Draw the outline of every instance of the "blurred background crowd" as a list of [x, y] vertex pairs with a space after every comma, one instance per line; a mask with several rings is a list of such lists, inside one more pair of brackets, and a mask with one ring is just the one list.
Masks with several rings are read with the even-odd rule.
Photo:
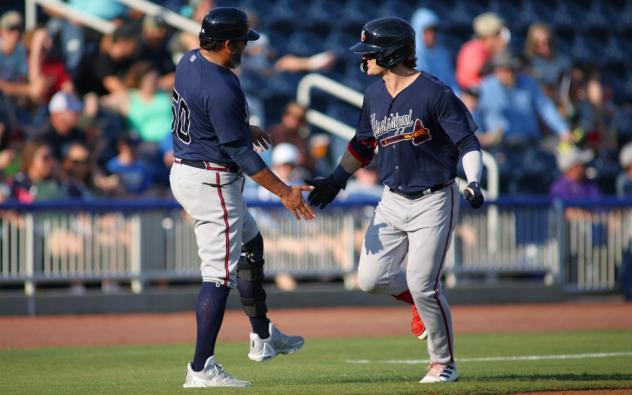
[[[402, 0], [249, 0], [245, 1], [195, 0], [162, 0], [154, 2], [199, 22], [212, 6], [238, 6], [248, 11], [253, 26], [263, 34], [260, 40], [249, 44], [238, 73], [252, 112], [251, 121], [271, 133], [275, 148], [262, 154], [274, 171], [288, 183], [302, 182], [303, 178], [329, 174], [347, 141], [306, 124], [306, 109], [294, 101], [298, 81], [307, 73], [318, 72], [360, 91], [373, 81], [359, 71], [359, 61], [347, 48], [358, 40], [363, 23], [378, 16], [395, 15], [407, 19], [416, 30], [417, 67], [444, 80], [462, 99], [477, 121], [481, 146], [495, 157], [500, 171], [500, 193], [504, 195], [534, 194], [565, 198], [611, 195], [632, 196], [632, 74], [627, 63], [632, 53], [632, 1], [615, 1], [475, 0], [408, 1]], [[6, 1], [0, 4], [0, 201], [32, 202], [37, 200], [169, 197], [168, 173], [171, 165], [171, 95], [175, 66], [183, 53], [198, 46], [197, 36], [172, 29], [161, 16], [148, 16], [113, 1], [67, 0], [68, 4], [78, 10], [115, 23], [114, 33], [106, 36], [40, 7], [37, 28], [25, 31], [23, 1]], [[316, 91], [313, 107], [355, 127], [359, 110]], [[359, 172], [343, 196], [379, 196], [380, 190], [373, 165]], [[245, 193], [250, 198], [262, 200], [273, 199], [268, 192], [248, 184]]]

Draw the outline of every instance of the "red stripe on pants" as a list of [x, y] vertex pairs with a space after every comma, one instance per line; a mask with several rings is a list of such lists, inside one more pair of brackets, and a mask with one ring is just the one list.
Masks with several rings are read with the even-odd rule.
[[225, 204], [220, 184], [220, 177], [219, 173], [216, 173], [216, 182], [218, 193], [224, 214], [225, 232], [225, 276], [224, 285], [228, 285], [229, 275], [229, 255], [230, 251], [229, 242], [229, 232], [228, 215]]
[[443, 267], [449, 246], [450, 235], [452, 230], [452, 226], [454, 211], [454, 191], [452, 186], [450, 187], [451, 199], [451, 206], [449, 227], [444, 248], [442, 260], [436, 276], [434, 290], [435, 294], [434, 296], [440, 309], [446, 330], [448, 338], [448, 345], [450, 354], [451, 362], [455, 361], [454, 360], [453, 351], [451, 340], [450, 331], [446, 315], [438, 294], [439, 290], [438, 286], [439, 286], [440, 275]]

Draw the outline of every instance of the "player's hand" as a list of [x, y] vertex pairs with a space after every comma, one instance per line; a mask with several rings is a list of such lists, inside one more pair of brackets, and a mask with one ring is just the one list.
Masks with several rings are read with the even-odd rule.
[[474, 181], [474, 182], [469, 183], [465, 189], [464, 194], [467, 200], [472, 208], [477, 209], [483, 206], [484, 202], [484, 197], [482, 193], [480, 188], [479, 183]]
[[303, 198], [302, 193], [304, 191], [312, 191], [314, 187], [306, 185], [300, 185], [298, 186], [292, 186], [288, 188], [287, 192], [280, 196], [280, 199], [282, 203], [292, 214], [299, 222], [301, 219], [308, 220], [314, 220], [315, 215], [312, 209]]
[[256, 126], [250, 125], [251, 130], [253, 137], [253, 141], [254, 145], [263, 151], [269, 149], [271, 143], [271, 139], [270, 135], [264, 132], [263, 130]]
[[318, 207], [321, 209], [325, 208], [328, 204], [332, 202], [343, 187], [339, 185], [330, 177], [320, 177], [315, 179], [305, 180], [306, 184], [313, 186], [315, 188], [309, 193], [308, 200], [311, 205]]

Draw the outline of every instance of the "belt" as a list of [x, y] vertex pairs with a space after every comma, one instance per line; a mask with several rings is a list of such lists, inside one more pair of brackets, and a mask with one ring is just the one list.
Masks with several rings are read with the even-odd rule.
[[207, 161], [197, 160], [190, 160], [177, 158], [173, 158], [175, 163], [189, 166], [202, 169], [218, 171], [224, 171], [234, 173], [240, 173], [240, 169], [238, 165], [232, 164], [224, 165], [211, 162]]
[[403, 193], [396, 190], [390, 187], [389, 188], [390, 191], [401, 196], [411, 200], [414, 200], [419, 198], [433, 193], [443, 189], [453, 184], [455, 180], [450, 180], [450, 181], [443, 183], [436, 184], [419, 192], [413, 193]]

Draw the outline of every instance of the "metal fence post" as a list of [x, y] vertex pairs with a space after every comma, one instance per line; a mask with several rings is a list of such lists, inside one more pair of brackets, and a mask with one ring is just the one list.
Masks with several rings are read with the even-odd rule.
[[568, 270], [567, 265], [569, 265], [569, 240], [568, 229], [564, 212], [564, 205], [559, 199], [553, 202], [552, 208], [557, 219], [557, 223], [558, 227], [557, 231], [558, 245], [558, 272], [555, 279], [555, 283], [564, 287], [566, 287], [569, 280], [566, 278]]
[[141, 219], [139, 214], [137, 214], [132, 217], [131, 224], [131, 246], [130, 257], [131, 283], [130, 283], [132, 292], [137, 294], [142, 293], [143, 289], [142, 272], [142, 255], [141, 251], [142, 247], [142, 242]]
[[33, 214], [25, 214], [25, 247], [24, 251], [25, 267], [25, 273], [26, 279], [24, 285], [26, 295], [31, 296], [35, 294], [35, 285], [33, 280], [35, 272], [35, 255], [34, 250], [35, 246], [34, 239], [35, 234]]

